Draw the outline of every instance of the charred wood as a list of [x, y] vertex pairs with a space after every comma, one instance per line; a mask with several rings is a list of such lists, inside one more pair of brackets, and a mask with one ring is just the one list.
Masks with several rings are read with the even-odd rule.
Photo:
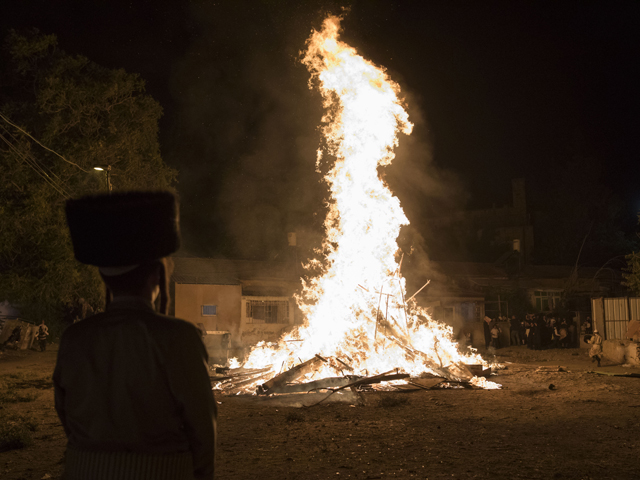
[[381, 374], [369, 377], [365, 377], [331, 391], [326, 397], [311, 406], [316, 406], [325, 401], [334, 394], [348, 388], [354, 391], [355, 387], [374, 384], [386, 381], [402, 379], [411, 377], [407, 374], [391, 373], [393, 372], [397, 372], [397, 370], [392, 370]]
[[271, 371], [272, 367], [265, 367], [267, 368], [253, 369], [245, 369], [241, 368], [229, 370], [226, 375], [222, 376], [210, 375], [210, 379], [213, 381], [221, 382], [229, 380], [242, 378], [250, 376], [255, 376], [265, 372]]
[[238, 393], [242, 391], [246, 385], [251, 385], [251, 384], [262, 380], [268, 377], [272, 373], [269, 372], [259, 375], [237, 382], [230, 382], [221, 386], [224, 390], [225, 394], [233, 395]]
[[297, 384], [289, 384], [272, 387], [269, 391], [269, 393], [276, 393], [280, 394], [285, 393], [296, 393], [317, 391], [318, 390], [339, 387], [352, 383], [363, 377], [357, 376], [349, 376], [345, 377], [331, 377], [309, 382]]
[[283, 385], [296, 379], [317, 368], [318, 366], [328, 361], [318, 355], [307, 361], [297, 365], [288, 370], [277, 375], [263, 384], [258, 386], [257, 391], [258, 394], [269, 394], [271, 389]]

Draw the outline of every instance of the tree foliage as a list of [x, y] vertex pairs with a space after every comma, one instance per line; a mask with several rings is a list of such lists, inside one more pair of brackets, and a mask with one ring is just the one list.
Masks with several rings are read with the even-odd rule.
[[[627, 267], [626, 271], [623, 275], [625, 280], [624, 284], [637, 295], [640, 296], [640, 251], [635, 251], [626, 256], [627, 263]], [[640, 225], [640, 212], [638, 218]]]
[[81, 56], [67, 54], [57, 47], [57, 37], [32, 31], [26, 34], [10, 33], [5, 42], [0, 63], [0, 168], [3, 180], [0, 184], [0, 296], [19, 308], [22, 315], [33, 320], [59, 318], [76, 307], [79, 298], [84, 298], [95, 307], [101, 304], [102, 291], [96, 269], [78, 264], [74, 259], [64, 213], [64, 205], [67, 198], [106, 191], [105, 172], [94, 171], [94, 166], [112, 165], [114, 190], [170, 188], [176, 177], [176, 171], [165, 165], [160, 155], [158, 139], [158, 121], [162, 113], [160, 105], [145, 93], [144, 81], [134, 74], [102, 67]]

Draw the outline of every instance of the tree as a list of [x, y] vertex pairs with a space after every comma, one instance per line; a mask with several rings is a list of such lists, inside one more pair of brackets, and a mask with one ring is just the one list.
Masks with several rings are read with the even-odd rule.
[[[627, 263], [627, 267], [626, 271], [623, 275], [625, 280], [624, 285], [631, 289], [635, 294], [640, 296], [640, 251], [635, 251], [626, 256]], [[640, 225], [640, 212], [638, 218]]]
[[176, 171], [165, 165], [160, 155], [158, 139], [158, 121], [162, 113], [160, 105], [144, 92], [144, 81], [134, 74], [102, 67], [81, 56], [67, 54], [57, 47], [57, 37], [33, 31], [23, 35], [12, 31], [6, 39], [0, 62], [0, 171], [3, 180], [0, 186], [0, 297], [19, 307], [22, 315], [33, 320], [61, 318], [75, 308], [81, 297], [97, 308], [102, 302], [102, 291], [96, 269], [80, 265], [75, 261], [64, 215], [64, 205], [67, 198], [106, 191], [105, 172], [94, 171], [94, 167], [107, 164], [113, 167], [115, 189], [147, 189], [170, 188], [176, 178]]

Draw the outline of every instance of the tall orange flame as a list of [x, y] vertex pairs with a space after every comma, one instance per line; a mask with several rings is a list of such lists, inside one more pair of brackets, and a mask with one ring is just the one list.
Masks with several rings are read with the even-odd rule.
[[[483, 363], [480, 356], [460, 353], [452, 337], [452, 328], [435, 321], [412, 300], [405, 305], [405, 283], [397, 261], [398, 247], [396, 242], [401, 226], [409, 224], [399, 201], [379, 177], [378, 167], [390, 164], [394, 157], [393, 148], [398, 145], [398, 133], [411, 134], [412, 126], [398, 96], [400, 89], [381, 68], [357, 54], [356, 50], [339, 40], [340, 17], [330, 16], [324, 20], [322, 31], [313, 31], [302, 61], [311, 73], [310, 88], [319, 88], [326, 111], [322, 121], [327, 153], [336, 159], [325, 179], [330, 189], [329, 211], [324, 225], [326, 234], [322, 250], [325, 260], [311, 263], [323, 273], [305, 282], [298, 303], [305, 317], [304, 325], [281, 339], [277, 346], [258, 344], [251, 352], [245, 365], [249, 368], [271, 365], [278, 369], [291, 367], [298, 359], [306, 360], [317, 354], [344, 359], [358, 373], [376, 374], [396, 368], [415, 374], [431, 370], [457, 379], [465, 374], [455, 366], [464, 363]], [[309, 375], [321, 377], [334, 373], [321, 370]], [[318, 165], [324, 153], [318, 150]]]

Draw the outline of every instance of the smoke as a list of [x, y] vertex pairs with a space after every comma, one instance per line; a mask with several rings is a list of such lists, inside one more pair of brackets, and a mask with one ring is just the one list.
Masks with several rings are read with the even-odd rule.
[[319, 138], [317, 126], [321, 113], [320, 99], [307, 89], [308, 74], [297, 58], [313, 23], [312, 13], [292, 3], [290, 11], [270, 7], [269, 2], [225, 2], [221, 5], [208, 2], [192, 6], [192, 14], [198, 30], [193, 43], [173, 73], [171, 88], [180, 110], [179, 128], [171, 144], [181, 146], [180, 152], [173, 148], [170, 155], [178, 158], [181, 166], [179, 186], [182, 201], [185, 242], [189, 250], [204, 255], [223, 254], [248, 258], [275, 258], [286, 246], [286, 232], [311, 228], [309, 220], [322, 202], [324, 192], [314, 173], [315, 152]]
[[[434, 161], [433, 150], [433, 143], [426, 114], [420, 107], [422, 102], [415, 94], [402, 88], [410, 119], [415, 125], [411, 136], [401, 136], [394, 161], [383, 173], [390, 188], [400, 200], [402, 207], [411, 223], [401, 229], [398, 244], [404, 256], [402, 268], [403, 277], [407, 278], [409, 290], [419, 289], [427, 280], [440, 280], [440, 273], [433, 270], [431, 260], [448, 256], [454, 247], [450, 241], [442, 241], [443, 231], [442, 226], [433, 223], [434, 218], [450, 215], [462, 209], [468, 200], [469, 194], [463, 183], [455, 173], [440, 166]], [[391, 72], [392, 78], [400, 78], [399, 74]]]
[[[176, 100], [179, 114], [167, 154], [171, 163], [180, 164], [179, 190], [181, 198], [183, 233], [187, 250], [198, 255], [223, 255], [247, 258], [281, 259], [287, 247], [287, 232], [296, 230], [299, 244], [303, 252], [320, 245], [327, 189], [315, 171], [316, 151], [320, 143], [319, 124], [323, 114], [320, 94], [308, 88], [309, 74], [298, 58], [313, 27], [318, 29], [327, 11], [340, 12], [333, 2], [263, 2], [204, 2], [192, 6], [195, 39], [183, 59], [174, 68], [171, 84], [172, 95]], [[415, 128], [413, 136], [401, 136], [395, 163], [381, 171], [393, 192], [399, 197], [412, 225], [403, 231], [400, 241], [404, 251], [425, 254], [427, 250], [422, 239], [427, 226], [422, 219], [459, 203], [462, 189], [453, 174], [436, 167], [432, 159], [428, 125], [419, 107], [419, 99], [412, 98], [400, 81]], [[350, 28], [357, 29], [357, 12], [352, 12], [345, 23], [345, 36]], [[390, 72], [391, 78], [399, 81], [394, 72]]]

